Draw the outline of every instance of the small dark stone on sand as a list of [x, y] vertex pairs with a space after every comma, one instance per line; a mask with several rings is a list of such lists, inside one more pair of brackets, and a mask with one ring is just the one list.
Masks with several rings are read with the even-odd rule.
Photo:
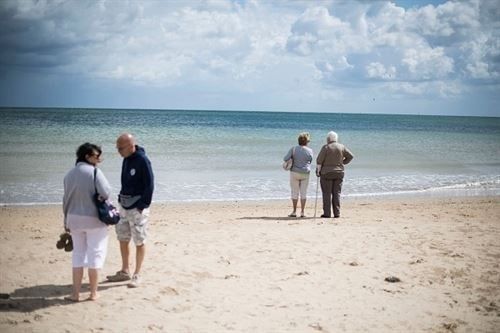
[[397, 282], [401, 282], [401, 281], [398, 277], [392, 276], [388, 276], [390, 277], [386, 277], [385, 280], [385, 281], [393, 283]]

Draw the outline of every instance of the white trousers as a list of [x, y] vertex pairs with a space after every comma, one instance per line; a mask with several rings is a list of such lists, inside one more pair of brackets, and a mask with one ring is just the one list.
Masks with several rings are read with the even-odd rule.
[[70, 231], [73, 241], [72, 264], [74, 268], [85, 267], [96, 269], [102, 268], [107, 254], [108, 240], [108, 227], [103, 228], [79, 229]]

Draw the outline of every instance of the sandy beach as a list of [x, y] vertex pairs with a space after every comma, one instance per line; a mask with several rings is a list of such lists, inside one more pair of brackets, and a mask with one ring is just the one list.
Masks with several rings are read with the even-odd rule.
[[[352, 199], [344, 202], [341, 219], [288, 218], [290, 203], [286, 201], [154, 204], [151, 210], [150, 231], [142, 287], [135, 289], [128, 289], [125, 283], [107, 283], [103, 277], [119, 269], [120, 257], [114, 229], [110, 229], [109, 253], [101, 277], [100, 300], [71, 303], [63, 300], [71, 288], [71, 254], [57, 249], [55, 244], [62, 229], [62, 214], [60, 206], [0, 206], [0, 231], [1, 249], [0, 292], [5, 299], [0, 299], [0, 332], [390, 332], [500, 332], [500, 197], [410, 198]], [[390, 276], [398, 277], [401, 282], [391, 283], [384, 280]], [[312, 215], [313, 202], [309, 201], [308, 212]], [[88, 291], [85, 283], [82, 298], [86, 298]]]

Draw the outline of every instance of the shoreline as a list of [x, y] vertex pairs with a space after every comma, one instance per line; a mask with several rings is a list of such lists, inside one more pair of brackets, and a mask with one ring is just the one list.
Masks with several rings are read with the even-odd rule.
[[[369, 194], [350, 194], [341, 197], [341, 202], [348, 202], [360, 200], [378, 200], [409, 199], [413, 198], [418, 199], [423, 199], [427, 198], [432, 199], [459, 198], [475, 198], [500, 197], [500, 189], [446, 189], [444, 190], [420, 190]], [[181, 200], [161, 200], [157, 201], [153, 199], [152, 205], [180, 204], [201, 203], [217, 202], [221, 203], [234, 202], [266, 202], [271, 201], [276, 202], [285, 201], [289, 201], [290, 197], [284, 197], [280, 198], [250, 198], [222, 199], [203, 199]], [[49, 206], [54, 206], [61, 205], [61, 202], [29, 202], [25, 203], [0, 203], [0, 207], [26, 207]], [[307, 199], [308, 202], [315, 200], [315, 196], [309, 195]], [[321, 189], [318, 194], [318, 204], [321, 204]], [[112, 200], [113, 204], [117, 204], [116, 200]]]
[[[358, 197], [341, 198], [341, 212], [345, 211], [349, 212], [356, 208], [378, 204], [403, 205], [437, 205], [458, 202], [488, 202], [497, 200], [500, 204], [500, 195], [492, 195], [448, 196], [444, 195], [434, 196], [403, 196], [390, 195], [386, 196]], [[284, 199], [240, 200], [236, 200], [171, 201], [153, 202], [150, 207], [152, 214], [157, 210], [162, 212], [170, 207], [174, 207], [178, 209], [200, 209], [200, 207], [207, 207], [211, 209], [223, 208], [224, 209], [256, 207], [272, 208], [273, 212], [282, 210], [286, 212], [291, 209], [291, 204], [290, 199]], [[18, 212], [28, 209], [38, 210], [39, 209], [47, 210], [57, 214], [62, 218], [62, 203], [34, 203], [32, 204], [0, 204], [0, 218], [5, 211], [11, 210]], [[305, 220], [312, 218], [314, 214], [315, 199], [308, 199], [306, 203], [306, 216]], [[322, 201], [320, 195], [317, 202], [317, 219], [322, 213]], [[278, 220], [287, 216], [287, 214], [274, 216]], [[297, 208], [300, 211], [300, 202]], [[270, 215], [269, 220], [273, 219]], [[302, 220], [300, 217], [295, 219]], [[155, 218], [154, 214], [151, 218]]]
[[[62, 299], [71, 291], [71, 255], [55, 248], [55, 244], [62, 229], [62, 209], [56, 205], [0, 207], [1, 270], [0, 293], [9, 295], [10, 299], [0, 299], [0, 332], [70, 332], [89, 331], [122, 332], [217, 332], [224, 331], [249, 332], [337, 332], [370, 331], [383, 332], [420, 331], [442, 332], [457, 331], [494, 332], [500, 328], [500, 201], [498, 196], [472, 197], [379, 198], [343, 200], [340, 219], [313, 219], [314, 200], [307, 201], [306, 218], [287, 218], [291, 206], [289, 200], [173, 203], [151, 205], [150, 230], [141, 288], [128, 289], [125, 283], [107, 283], [103, 277], [119, 269], [121, 260], [114, 230], [110, 228], [107, 260], [100, 275], [99, 300], [95, 302], [68, 303]], [[390, 276], [398, 277], [402, 282], [390, 283], [384, 279]], [[88, 279], [84, 276], [83, 299], [87, 296]]]

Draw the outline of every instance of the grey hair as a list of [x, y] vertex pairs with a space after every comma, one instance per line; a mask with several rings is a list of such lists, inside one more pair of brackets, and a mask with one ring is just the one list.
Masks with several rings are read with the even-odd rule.
[[327, 141], [328, 143], [337, 142], [338, 140], [338, 134], [336, 132], [332, 131], [330, 131], [329, 133], [328, 131], [327, 137]]

